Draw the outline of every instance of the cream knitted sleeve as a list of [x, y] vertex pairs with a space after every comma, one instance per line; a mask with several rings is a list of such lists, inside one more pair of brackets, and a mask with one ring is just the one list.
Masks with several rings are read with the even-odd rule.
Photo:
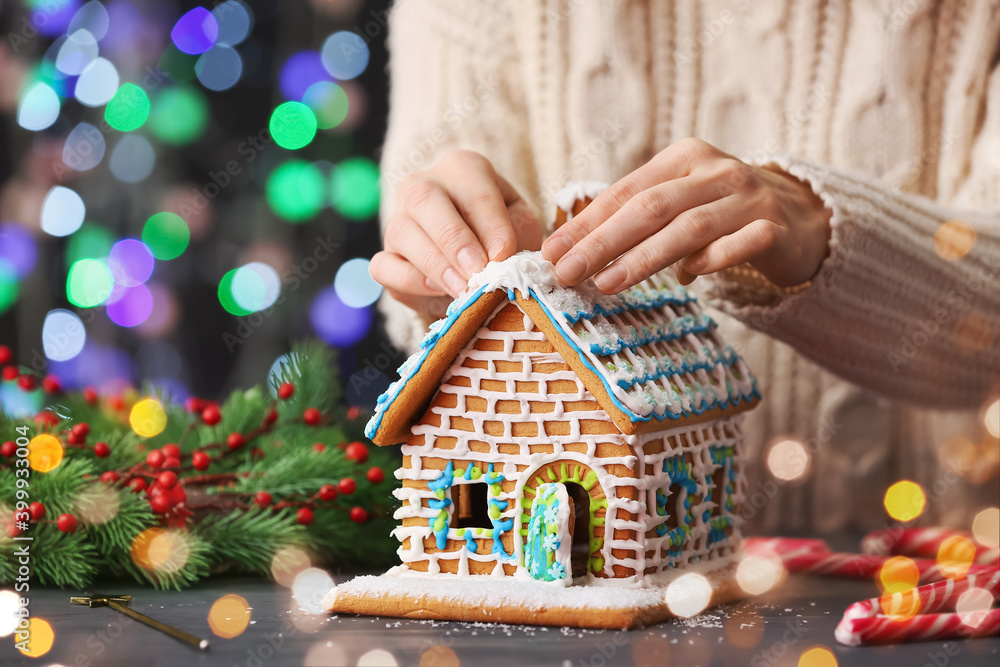
[[[471, 3], [460, 0], [397, 0], [392, 10], [388, 40], [389, 56], [389, 125], [382, 157], [382, 224], [394, 210], [398, 186], [407, 176], [431, 168], [447, 151], [467, 148], [481, 153], [530, 201], [534, 201], [536, 179], [528, 133], [528, 120], [522, 85], [518, 85], [519, 63], [507, 3]], [[386, 329], [393, 342], [406, 351], [412, 351], [426, 330], [426, 323], [413, 311], [385, 295], [379, 305], [386, 318]]]
[[[921, 197], [897, 193], [845, 172], [789, 156], [777, 156], [765, 161], [808, 183], [833, 212], [830, 254], [809, 286], [784, 293], [754, 271], [742, 267], [708, 279], [708, 295], [713, 304], [756, 329], [791, 344], [797, 351], [850, 381], [893, 398], [943, 408], [976, 408], [1000, 383], [1000, 208], [1000, 171], [995, 160], [970, 161], [972, 168], [967, 183], [988, 198], [972, 209], [951, 209]], [[1000, 136], [1000, 119], [993, 118], [992, 137]]]

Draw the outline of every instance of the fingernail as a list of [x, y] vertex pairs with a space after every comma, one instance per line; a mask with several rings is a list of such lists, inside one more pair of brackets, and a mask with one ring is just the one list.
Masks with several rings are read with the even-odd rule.
[[442, 290], [440, 286], [435, 282], [429, 279], [430, 278], [425, 278], [425, 285], [427, 289], [432, 290], [436, 292], [441, 292]]
[[580, 280], [587, 270], [588, 264], [587, 260], [580, 253], [575, 253], [567, 256], [558, 262], [556, 269], [557, 276], [564, 283], [574, 283]]
[[702, 258], [696, 258], [694, 259], [690, 259], [682, 265], [683, 270], [692, 274], [696, 274], [705, 266], [705, 260]]
[[605, 292], [617, 292], [620, 288], [627, 278], [628, 272], [626, 267], [620, 263], [615, 263], [595, 276], [595, 283], [599, 289]]
[[573, 246], [572, 240], [565, 236], [555, 236], [548, 239], [543, 246], [543, 256], [550, 261], [556, 261], [568, 252]]
[[462, 248], [457, 254], [457, 260], [459, 265], [468, 277], [476, 273], [485, 267], [486, 262], [481, 252], [472, 248], [467, 246]]
[[489, 260], [494, 260], [503, 252], [505, 245], [504, 241], [500, 239], [496, 239], [490, 243], [487, 251]]
[[443, 280], [453, 295], [457, 295], [466, 289], [467, 285], [467, 281], [463, 280], [456, 270], [452, 268], [447, 268], [443, 274]]

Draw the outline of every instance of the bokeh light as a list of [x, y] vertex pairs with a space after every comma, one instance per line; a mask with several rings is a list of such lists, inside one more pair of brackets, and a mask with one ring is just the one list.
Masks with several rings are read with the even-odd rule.
[[41, 333], [44, 354], [51, 361], [66, 361], [75, 357], [83, 350], [86, 340], [86, 330], [82, 321], [75, 313], [64, 309], [55, 309], [46, 314]]
[[214, 91], [224, 91], [238, 83], [243, 71], [242, 59], [237, 51], [233, 47], [223, 44], [218, 44], [207, 51], [199, 57], [195, 65], [195, 73], [200, 83], [205, 87]]
[[297, 574], [291, 587], [293, 596], [301, 608], [309, 613], [320, 614], [326, 611], [323, 605], [323, 599], [334, 587], [334, 582], [331, 576], [324, 570], [312, 567], [301, 571]]
[[253, 27], [253, 14], [249, 7], [239, 0], [227, 0], [213, 8], [212, 12], [218, 22], [218, 34], [217, 43], [234, 46], [245, 40], [249, 35]]
[[890, 486], [884, 497], [884, 505], [889, 515], [896, 520], [906, 522], [914, 520], [922, 514], [926, 503], [926, 496], [919, 484], [908, 480], [903, 480]]
[[251, 608], [244, 598], [235, 594], [227, 594], [217, 599], [212, 605], [208, 614], [208, 623], [211, 630], [216, 636], [226, 639], [231, 639], [240, 635], [246, 630], [251, 619]]
[[745, 592], [751, 595], [760, 595], [771, 589], [781, 582], [785, 575], [785, 570], [779, 558], [759, 555], [749, 555], [741, 560], [737, 568], [736, 577], [738, 583]]
[[146, 282], [152, 274], [155, 266], [155, 260], [152, 253], [145, 243], [136, 239], [123, 239], [113, 245], [108, 257], [108, 266], [116, 284], [126, 287], [130, 287]]
[[986, 407], [984, 413], [984, 425], [988, 433], [994, 437], [1000, 437], [1000, 398], [989, 403]]
[[1000, 547], [1000, 508], [994, 507], [989, 507], [977, 513], [973, 521], [972, 530], [975, 540], [985, 547], [994, 548]]
[[5, 637], [10, 635], [16, 630], [18, 623], [17, 613], [20, 606], [20, 596], [15, 593], [11, 590], [0, 590], [0, 637]]
[[149, 249], [154, 258], [160, 260], [171, 260], [181, 255], [186, 249], [190, 240], [190, 231], [185, 221], [179, 216], [170, 212], [161, 212], [153, 215], [148, 218], [143, 228], [142, 235], [142, 241]]
[[47, 473], [58, 467], [63, 459], [64, 451], [62, 444], [54, 435], [42, 433], [32, 438], [28, 445], [28, 461], [31, 468], [39, 473]]
[[109, 15], [102, 3], [97, 0], [92, 0], [81, 7], [74, 15], [68, 26], [68, 32], [72, 34], [79, 30], [86, 30], [99, 42], [107, 33], [109, 26]]
[[920, 574], [919, 569], [913, 560], [904, 556], [896, 556], [886, 560], [879, 569], [878, 576], [878, 584], [883, 593], [889, 595], [900, 592], [907, 591], [916, 587], [919, 581]]
[[989, 591], [982, 588], [972, 587], [960, 594], [955, 607], [961, 621], [970, 628], [976, 628], [981, 625], [986, 618], [994, 603], [994, 597]]
[[156, 157], [154, 149], [148, 140], [138, 135], [126, 135], [121, 138], [113, 150], [110, 158], [109, 165], [112, 174], [121, 181], [127, 183], [137, 183], [147, 178], [152, 172]]
[[279, 81], [279, 86], [284, 98], [291, 101], [301, 101], [309, 87], [317, 82], [329, 80], [329, 75], [324, 68], [319, 52], [306, 50], [294, 54], [287, 59], [281, 69]]
[[316, 135], [317, 127], [317, 120], [315, 115], [308, 106], [300, 102], [291, 101], [281, 104], [275, 109], [270, 118], [269, 127], [273, 139], [279, 146], [291, 150], [299, 149], [309, 144]]
[[342, 302], [348, 306], [355, 308], [362, 308], [370, 305], [377, 301], [383, 290], [381, 285], [371, 278], [369, 271], [370, 260], [362, 258], [354, 258], [346, 262], [339, 267], [335, 276], [334, 284], [335, 292]]
[[149, 98], [141, 88], [131, 83], [125, 83], [117, 91], [109, 102], [105, 110], [105, 118], [109, 125], [115, 129], [125, 132], [137, 129], [145, 123], [149, 115], [150, 109]]
[[111, 294], [111, 290], [114, 284], [108, 265], [98, 259], [82, 259], [73, 263], [69, 270], [69, 275], [66, 280], [66, 296], [73, 305], [82, 308], [92, 308], [105, 302]]
[[792, 440], [781, 440], [772, 446], [767, 455], [767, 467], [776, 478], [786, 481], [793, 481], [802, 478], [808, 471], [810, 464], [810, 455], [802, 443]]
[[22, 279], [28, 276], [34, 267], [37, 257], [37, 244], [31, 233], [21, 225], [11, 222], [2, 222], [0, 226], [0, 265], [6, 265], [13, 273], [16, 278]]
[[196, 7], [185, 14], [177, 21], [171, 32], [171, 39], [178, 50], [188, 54], [195, 55], [206, 52], [215, 44], [219, 34], [219, 26], [215, 16], [204, 7]]
[[343, 216], [351, 220], [360, 221], [372, 218], [378, 211], [380, 199], [379, 176], [378, 166], [369, 158], [361, 157], [355, 157], [344, 160], [337, 166], [332, 175], [331, 204]]
[[364, 653], [358, 658], [357, 667], [397, 667], [398, 663], [392, 653], [383, 649], [373, 649]]
[[233, 315], [238, 316], [244, 316], [253, 312], [244, 308], [236, 301], [233, 292], [233, 283], [237, 273], [238, 269], [233, 269], [225, 274], [220, 281], [217, 293], [219, 301], [225, 311]]
[[115, 518], [119, 514], [121, 503], [121, 498], [116, 488], [102, 483], [92, 483], [83, 487], [75, 499], [73, 505], [75, 515], [83, 523], [88, 526], [105, 524]]
[[968, 572], [975, 559], [976, 553], [976, 547], [970, 539], [959, 535], [953, 535], [942, 541], [937, 554], [937, 564], [942, 574], [949, 579], [956, 579], [963, 578]]
[[4, 260], [0, 258], [0, 314], [4, 313], [16, 302], [19, 292], [18, 277], [13, 268]]
[[204, 95], [198, 90], [189, 86], [176, 86], [164, 90], [158, 94], [153, 102], [149, 122], [149, 128], [156, 138], [165, 143], [173, 145], [186, 145], [198, 139], [206, 128], [209, 118], [209, 107]]
[[325, 40], [321, 52], [322, 63], [327, 72], [335, 78], [342, 81], [352, 79], [361, 74], [367, 67], [370, 57], [368, 46], [362, 38], [356, 33], [347, 31], [340, 31], [331, 35]]
[[838, 663], [836, 658], [830, 649], [825, 646], [815, 646], [807, 649], [800, 655], [798, 662], [798, 667], [837, 667]]
[[80, 0], [52, 0], [46, 3], [39, 0], [33, 0], [28, 3], [32, 8], [31, 17], [31, 23], [38, 32], [48, 37], [53, 37], [65, 32], [70, 26], [72, 19], [80, 7]]
[[18, 650], [28, 657], [37, 658], [42, 656], [49, 652], [54, 642], [55, 634], [53, 629], [49, 622], [37, 616], [33, 616], [28, 619], [28, 626], [25, 631], [28, 637], [26, 644], [22, 645], [17, 645]]
[[104, 157], [106, 146], [103, 134], [95, 126], [81, 121], [69, 134], [64, 145], [62, 160], [70, 168], [77, 171], [87, 171], [97, 166]]
[[119, 87], [120, 79], [117, 69], [110, 61], [99, 57], [89, 64], [76, 81], [74, 95], [79, 102], [85, 106], [96, 107], [105, 105], [113, 98]]
[[61, 186], [55, 186], [50, 189], [42, 203], [41, 216], [41, 226], [43, 231], [54, 236], [66, 236], [78, 230], [82, 224], [85, 216], [85, 206], [81, 198], [74, 190]]
[[153, 298], [153, 309], [148, 319], [136, 328], [139, 333], [148, 338], [163, 336], [173, 331], [179, 323], [181, 308], [176, 293], [167, 287], [150, 281], [147, 285]]
[[59, 116], [61, 105], [59, 97], [53, 88], [47, 84], [39, 81], [28, 87], [21, 96], [17, 113], [17, 123], [26, 130], [35, 131], [43, 130], [51, 126]]
[[665, 596], [666, 604], [672, 613], [679, 617], [686, 618], [699, 614], [709, 605], [712, 595], [712, 586], [703, 575], [693, 572], [682, 575], [668, 584]]
[[317, 124], [320, 129], [328, 129], [338, 126], [347, 116], [349, 109], [349, 102], [347, 94], [339, 85], [329, 81], [320, 81], [309, 86], [301, 100], [316, 114]]
[[58, 70], [64, 74], [73, 76], [81, 74], [98, 56], [99, 49], [96, 38], [87, 30], [81, 29], [70, 34], [62, 44], [57, 55], [55, 63]]
[[417, 667], [460, 667], [460, 661], [454, 650], [448, 647], [441, 645], [437, 645], [425, 650], [421, 656]]
[[315, 216], [323, 205], [324, 193], [323, 176], [319, 169], [313, 164], [300, 160], [289, 160], [272, 171], [266, 183], [266, 198], [271, 209], [280, 217], [291, 222], [302, 222]]
[[[128, 328], [142, 325], [150, 316], [153, 309], [153, 297], [149, 288], [144, 283], [132, 286], [119, 288], [117, 284], [107, 304], [107, 315], [117, 325]], [[121, 294], [116, 294], [120, 288]]]
[[972, 248], [976, 241], [976, 231], [967, 223], [960, 220], [950, 220], [939, 226], [934, 235], [934, 247], [937, 254], [942, 258], [948, 260], [956, 260], [966, 255]]
[[334, 347], [348, 347], [355, 344], [365, 337], [372, 323], [373, 317], [370, 308], [353, 308], [343, 303], [337, 295], [334, 288], [330, 287], [320, 292], [314, 301], [310, 310], [310, 318], [313, 328], [319, 337]]
[[133, 562], [144, 569], [167, 574], [175, 573], [181, 570], [186, 564], [190, 556], [190, 544], [183, 533], [166, 530], [158, 526], [154, 526], [145, 530], [137, 535], [133, 540], [130, 551], [130, 555]]
[[261, 262], [253, 262], [239, 268], [234, 272], [230, 287], [233, 299], [239, 308], [248, 313], [263, 310], [274, 304], [280, 294], [281, 281], [276, 271], [270, 266]]
[[69, 237], [65, 252], [66, 265], [70, 266], [80, 259], [92, 259], [107, 258], [115, 241], [111, 232], [105, 228], [91, 223], [85, 223], [76, 233]]
[[129, 422], [134, 432], [141, 437], [150, 438], [157, 436], [164, 430], [167, 424], [167, 415], [163, 406], [156, 398], [148, 397], [137, 401], [130, 412]]
[[272, 576], [277, 583], [288, 588], [292, 587], [298, 575], [311, 567], [311, 562], [308, 554], [301, 548], [294, 546], [286, 546], [278, 550], [272, 558], [270, 569]]

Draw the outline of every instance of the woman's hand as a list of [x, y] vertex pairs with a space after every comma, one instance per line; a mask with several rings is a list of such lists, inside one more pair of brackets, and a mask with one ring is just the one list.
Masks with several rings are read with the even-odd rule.
[[509, 183], [497, 174], [488, 160], [475, 152], [461, 150], [447, 153], [432, 169], [408, 177], [399, 187], [396, 210], [388, 220], [383, 239], [384, 250], [373, 257], [370, 267], [371, 276], [384, 286], [392, 297], [426, 315], [440, 317], [451, 299], [465, 289], [470, 276], [484, 268], [488, 261], [506, 259], [520, 250], [538, 249], [542, 238], [541, 227], [526, 203]]
[[564, 284], [575, 285], [596, 273], [595, 283], [603, 293], [614, 294], [677, 262], [678, 280], [687, 285], [696, 277], [748, 262], [778, 287], [796, 285], [813, 277], [828, 252], [830, 212], [807, 185], [783, 172], [750, 166], [699, 139], [685, 139], [669, 146], [644, 165], [607, 189], [578, 215], [547, 239], [541, 250], [546, 259], [556, 263], [557, 276]]

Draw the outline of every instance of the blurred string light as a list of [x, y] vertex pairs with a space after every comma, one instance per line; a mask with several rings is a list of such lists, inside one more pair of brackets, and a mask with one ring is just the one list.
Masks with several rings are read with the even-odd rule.
[[907, 480], [903, 480], [890, 486], [884, 497], [884, 505], [889, 515], [896, 520], [906, 522], [914, 520], [922, 514], [926, 503], [926, 497], [922, 488], [917, 483]]
[[41, 211], [41, 229], [52, 236], [66, 236], [78, 230], [83, 222], [85, 214], [85, 206], [79, 195], [71, 189], [61, 186], [55, 186], [49, 190], [43, 201]]
[[37, 257], [37, 245], [32, 234], [19, 224], [12, 222], [2, 222], [0, 226], [0, 266], [5, 265], [12, 271], [16, 278], [22, 279], [28, 276], [34, 267]]
[[36, 658], [43, 656], [50, 651], [53, 645], [55, 636], [54, 630], [49, 622], [37, 616], [33, 616], [27, 620], [27, 628], [23, 630], [27, 635], [28, 639], [24, 644], [16, 644], [17, 648], [23, 654], [29, 657]]
[[[435, 645], [423, 652], [420, 657], [418, 667], [460, 667], [460, 659], [453, 649], [442, 645]], [[328, 664], [336, 664], [332, 662]]]
[[96, 387], [104, 393], [110, 393], [123, 391], [133, 386], [130, 380], [133, 374], [131, 358], [125, 351], [117, 347], [101, 345], [88, 340], [81, 354], [66, 362], [50, 361], [49, 370], [58, 376], [66, 388], [77, 388], [87, 385]]
[[203, 7], [196, 7], [185, 14], [177, 21], [171, 32], [171, 39], [176, 47], [182, 52], [193, 55], [201, 54], [209, 50], [215, 44], [219, 34], [219, 25], [215, 16]]
[[18, 281], [18, 277], [14, 270], [6, 260], [0, 259], [0, 315], [5, 312], [16, 302], [19, 292]]
[[838, 663], [837, 659], [830, 649], [825, 646], [815, 646], [807, 649], [800, 655], [797, 665], [799, 667], [837, 667]]
[[770, 449], [767, 456], [767, 467], [776, 478], [786, 481], [792, 481], [802, 478], [808, 471], [810, 464], [810, 455], [802, 443], [792, 440], [783, 440], [774, 444]]
[[233, 47], [223, 44], [219, 44], [214, 46], [199, 57], [194, 67], [195, 73], [200, 83], [205, 87], [214, 91], [224, 91], [235, 85], [239, 80], [243, 70], [243, 64], [240, 55]]
[[947, 538], [941, 543], [937, 555], [937, 564], [942, 574], [949, 579], [957, 579], [964, 578], [975, 559], [976, 553], [976, 548], [972, 541], [964, 536], [955, 535]]
[[168, 288], [156, 283], [150, 282], [147, 286], [152, 296], [153, 302], [153, 309], [148, 318], [141, 324], [136, 326], [136, 330], [146, 337], [155, 337], [162, 336], [172, 331], [179, 322], [179, 307], [176, 295]]
[[116, 286], [108, 300], [106, 312], [109, 318], [117, 325], [128, 328], [136, 327], [144, 323], [151, 315], [153, 308], [153, 297], [149, 288], [144, 283], [128, 287], [122, 287]]
[[974, 229], [967, 223], [961, 220], [954, 219], [943, 223], [934, 233], [934, 247], [937, 254], [942, 258], [948, 260], [956, 260], [966, 255], [972, 248], [976, 241], [977, 235]]
[[191, 551], [189, 540], [185, 533], [178, 531], [169, 531], [159, 527], [151, 527], [138, 534], [133, 540], [130, 551], [130, 555], [133, 562], [144, 569], [166, 574], [172, 574], [181, 570], [186, 564], [189, 559]]
[[43, 433], [32, 438], [28, 444], [28, 462], [31, 469], [43, 473], [50, 472], [59, 466], [63, 460], [64, 450], [59, 440], [51, 434]]
[[147, 397], [135, 403], [130, 413], [129, 422], [134, 432], [141, 437], [150, 438], [157, 436], [167, 427], [167, 415], [163, 406], [158, 400], [152, 397]]
[[955, 609], [961, 621], [969, 627], [976, 628], [985, 620], [994, 603], [994, 597], [987, 589], [972, 587], [963, 592], [957, 600]]
[[5, 637], [13, 634], [17, 627], [19, 619], [16, 615], [18, 611], [21, 607], [20, 602], [20, 596], [15, 593], [11, 590], [0, 590], [0, 637]]
[[149, 129], [160, 141], [172, 145], [185, 145], [197, 140], [205, 130], [209, 119], [209, 106], [203, 94], [198, 90], [189, 86], [177, 86], [164, 89], [157, 94], [153, 102], [149, 122]]
[[308, 613], [321, 614], [325, 612], [322, 602], [325, 595], [333, 589], [335, 584], [333, 578], [324, 570], [311, 567], [300, 572], [295, 576], [291, 587], [293, 596], [300, 607]]
[[291, 101], [281, 104], [272, 113], [269, 124], [270, 133], [277, 144], [282, 147], [291, 150], [299, 149], [309, 144], [315, 136], [317, 129], [317, 120], [315, 115], [308, 106], [300, 102]]
[[211, 630], [215, 635], [225, 639], [232, 639], [243, 633], [251, 620], [251, 608], [243, 597], [233, 594], [227, 594], [217, 599], [212, 605], [208, 614], [208, 623]]
[[990, 507], [981, 511], [975, 516], [972, 526], [972, 531], [976, 541], [985, 547], [990, 548], [995, 548], [1000, 547], [1000, 508], [994, 507]]
[[349, 109], [349, 101], [346, 92], [338, 85], [329, 81], [319, 81], [309, 86], [301, 100], [314, 112], [319, 129], [329, 129], [340, 125], [347, 116]]
[[110, 231], [103, 227], [90, 223], [85, 223], [76, 233], [69, 237], [65, 252], [66, 266], [70, 266], [81, 259], [93, 259], [106, 258], [110, 252], [114, 242], [114, 237]]
[[392, 653], [383, 649], [373, 649], [366, 652], [359, 657], [357, 663], [357, 667], [395, 667], [399, 664]]
[[68, 135], [64, 145], [62, 158], [65, 165], [71, 169], [78, 171], [87, 171], [97, 166], [103, 158], [106, 150], [106, 145], [103, 134], [95, 126], [81, 121]]
[[31, 24], [43, 35], [47, 37], [53, 37], [65, 32], [69, 27], [73, 18], [81, 4], [80, 0], [33, 0], [28, 3], [32, 8], [31, 17]]
[[737, 568], [736, 579], [741, 588], [750, 595], [760, 595], [771, 589], [781, 582], [785, 575], [785, 570], [779, 558], [756, 555], [749, 555], [741, 560]]
[[301, 548], [296, 546], [285, 546], [278, 550], [272, 558], [270, 568], [271, 574], [276, 583], [287, 588], [291, 588], [295, 582], [298, 575], [311, 567], [309, 555]]
[[219, 283], [218, 296], [221, 304], [226, 311], [234, 315], [241, 316], [266, 309], [274, 304], [280, 294], [280, 279], [276, 271], [268, 265], [261, 262], [254, 262], [227, 272]]
[[86, 30], [81, 29], [70, 34], [62, 44], [58, 52], [55, 63], [58, 70], [64, 74], [75, 76], [81, 74], [98, 56], [99, 50], [97, 41], [93, 35]]
[[66, 361], [75, 357], [83, 350], [86, 340], [86, 330], [82, 321], [75, 313], [64, 309], [56, 309], [49, 312], [45, 318], [42, 329], [42, 335], [43, 351], [48, 359], [54, 361]]
[[133, 83], [125, 83], [117, 91], [109, 102], [105, 110], [105, 118], [111, 127], [123, 132], [131, 131], [139, 128], [146, 122], [150, 111], [150, 101], [144, 90]]
[[994, 437], [1000, 437], [1000, 399], [996, 399], [988, 404], [984, 413], [984, 424], [988, 433]]
[[350, 347], [364, 338], [371, 326], [373, 317], [370, 308], [353, 308], [343, 303], [337, 295], [334, 287], [331, 286], [318, 294], [310, 309], [310, 322], [319, 337], [334, 347]]
[[13, 382], [0, 382], [0, 412], [14, 418], [29, 418], [36, 414], [41, 409], [44, 398], [44, 393], [40, 388], [34, 391], [26, 392], [22, 390]]
[[106, 263], [98, 259], [81, 259], [71, 265], [67, 280], [67, 298], [73, 305], [83, 308], [95, 307], [105, 302], [111, 294], [113, 283], [112, 275]]
[[337, 271], [334, 282], [335, 292], [342, 302], [348, 306], [355, 308], [361, 308], [371, 305], [379, 298], [384, 288], [372, 278], [369, 272], [370, 261], [362, 258], [354, 258], [344, 263]]
[[287, 59], [281, 69], [279, 77], [279, 87], [284, 98], [291, 101], [301, 101], [309, 87], [317, 82], [329, 80], [330, 76], [324, 68], [320, 55], [317, 51], [305, 50], [294, 54]]
[[688, 618], [698, 614], [709, 605], [712, 595], [712, 586], [703, 575], [693, 572], [682, 575], [669, 583], [665, 594], [665, 602], [672, 613], [679, 617]]
[[280, 217], [291, 222], [302, 222], [315, 216], [324, 204], [323, 174], [315, 165], [301, 160], [291, 160], [275, 168], [269, 176], [266, 185], [266, 198], [271, 209]]
[[190, 240], [190, 231], [185, 221], [179, 216], [170, 212], [160, 212], [149, 217], [143, 227], [142, 240], [146, 245], [155, 259], [162, 260], [171, 260], [181, 255], [186, 249]]
[[120, 80], [118, 72], [114, 65], [109, 61], [103, 58], [97, 58], [86, 67], [77, 79], [74, 91], [74, 95], [79, 102], [85, 106], [96, 107], [105, 105], [113, 98], [119, 87]]
[[370, 159], [365, 157], [352, 157], [341, 162], [333, 172], [331, 179], [331, 205], [343, 216], [354, 221], [361, 221], [369, 219], [377, 213], [380, 201], [379, 172], [378, 166]]
[[32, 131], [39, 131], [50, 127], [58, 118], [61, 106], [59, 97], [53, 88], [46, 83], [39, 81], [29, 86], [24, 92], [20, 99], [17, 112], [17, 122], [22, 128]]
[[68, 32], [72, 34], [79, 30], [86, 30], [99, 42], [106, 34], [109, 27], [109, 15], [102, 3], [96, 0], [92, 0], [81, 7], [73, 16], [68, 26]]
[[121, 138], [113, 150], [109, 162], [109, 167], [113, 175], [122, 182], [129, 183], [137, 183], [147, 178], [152, 172], [156, 158], [155, 151], [151, 143], [144, 137], [137, 135], [126, 135]]
[[116, 284], [126, 287], [130, 287], [147, 282], [155, 267], [155, 260], [152, 253], [144, 242], [134, 239], [124, 239], [114, 244], [108, 256], [108, 266]]
[[339, 80], [350, 80], [360, 75], [367, 67], [370, 57], [368, 46], [358, 34], [347, 31], [340, 31], [331, 35], [325, 40], [321, 52], [321, 61], [324, 68], [330, 75]]
[[245, 40], [249, 35], [253, 27], [254, 20], [252, 11], [245, 3], [238, 0], [227, 0], [213, 8], [212, 13], [218, 24], [218, 32], [217, 43], [234, 46]]

